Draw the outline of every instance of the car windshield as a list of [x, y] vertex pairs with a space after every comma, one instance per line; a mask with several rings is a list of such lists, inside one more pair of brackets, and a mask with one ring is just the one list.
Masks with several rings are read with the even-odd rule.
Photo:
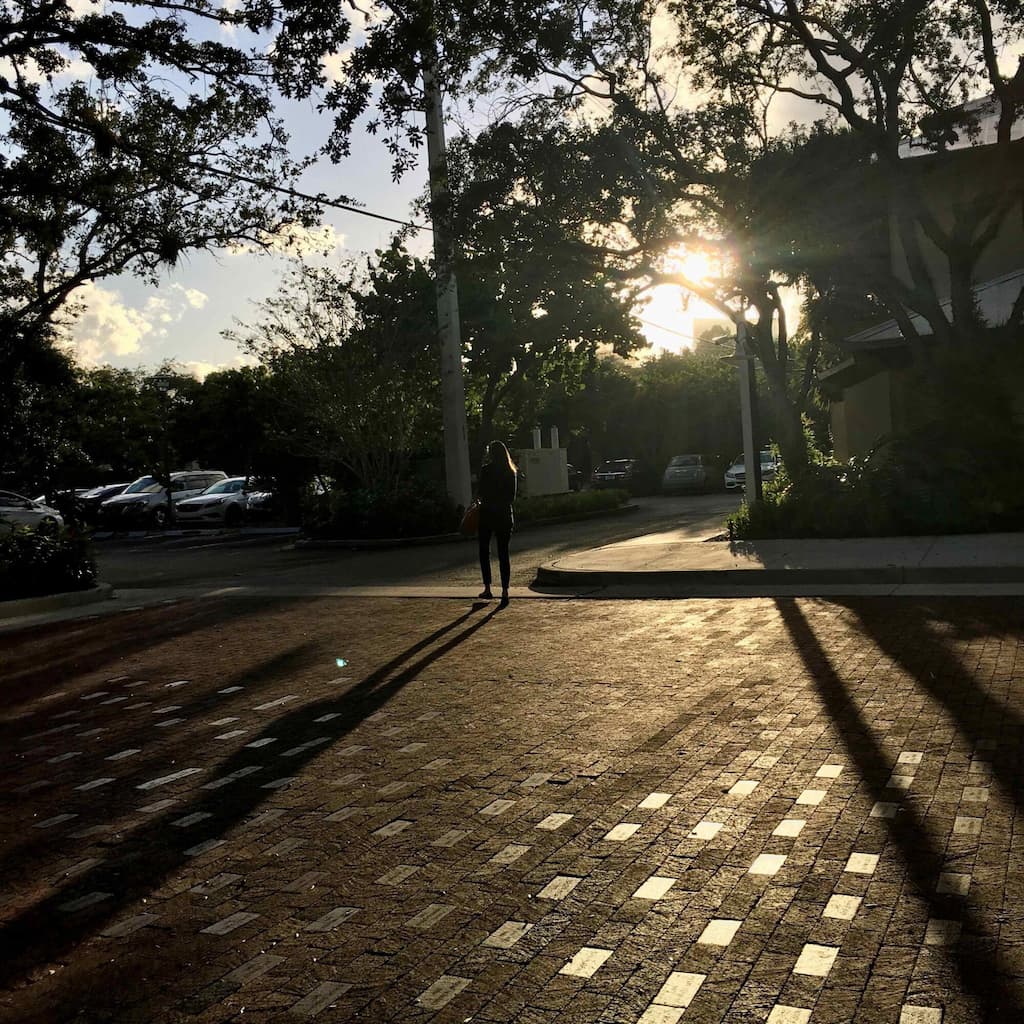
[[241, 491], [244, 485], [244, 479], [228, 479], [217, 482], [206, 489], [203, 493], [205, 495], [215, 494], [234, 493]]
[[600, 472], [611, 472], [625, 470], [630, 464], [630, 460], [613, 460], [601, 464], [598, 470]]
[[674, 467], [679, 467], [698, 466], [700, 463], [700, 456], [696, 455], [677, 455], [671, 459], [670, 465]]
[[155, 493], [162, 489], [161, 485], [151, 476], [147, 476], [138, 479], [128, 486], [124, 493], [128, 494], [143, 493]]

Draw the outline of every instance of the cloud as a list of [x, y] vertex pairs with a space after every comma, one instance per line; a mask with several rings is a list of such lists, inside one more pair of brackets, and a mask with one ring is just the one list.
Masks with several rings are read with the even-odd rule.
[[315, 255], [329, 256], [344, 245], [345, 236], [337, 231], [332, 225], [324, 224], [309, 228], [297, 223], [284, 224], [276, 232], [262, 232], [260, 236], [263, 246], [257, 246], [250, 243], [239, 243], [228, 248], [228, 254], [235, 255], [270, 252], [298, 258]]
[[[28, 83], [41, 85], [51, 80], [56, 83], [66, 79], [89, 80], [95, 73], [93, 66], [85, 60], [68, 58], [65, 54], [60, 54], [63, 62], [62, 66], [51, 75], [47, 75], [31, 57], [19, 62], [18, 70]], [[15, 67], [12, 61], [7, 58], [0, 60], [0, 75], [12, 79], [16, 77]]]
[[140, 308], [127, 305], [118, 291], [90, 282], [75, 290], [71, 300], [82, 307], [82, 311], [67, 331], [67, 343], [78, 361], [87, 366], [95, 366], [113, 357], [125, 357], [143, 351], [146, 343], [166, 337], [169, 326], [179, 321], [190, 310], [204, 307], [208, 297], [202, 291], [177, 284], [170, 285], [163, 293], [148, 297]]
[[180, 364], [194, 376], [201, 381], [212, 373], [221, 371], [238, 369], [243, 366], [253, 366], [258, 362], [254, 357], [239, 354], [228, 361], [217, 363], [199, 360], [191, 360]]

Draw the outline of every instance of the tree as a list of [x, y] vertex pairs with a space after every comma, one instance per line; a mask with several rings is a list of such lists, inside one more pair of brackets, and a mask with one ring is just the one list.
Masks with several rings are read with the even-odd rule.
[[[811, 4], [765, 0], [703, 0], [674, 8], [680, 34], [678, 57], [695, 69], [694, 83], [719, 95], [735, 90], [755, 96], [790, 95], [817, 109], [821, 117], [850, 129], [873, 158], [906, 272], [894, 275], [887, 260], [874, 265], [871, 286], [920, 355], [926, 356], [926, 341], [911, 321], [911, 311], [923, 315], [938, 346], [962, 345], [981, 326], [972, 286], [976, 263], [1021, 203], [1024, 186], [1011, 130], [1024, 110], [1024, 62], [1011, 75], [1000, 66], [999, 53], [1017, 48], [1024, 39], [1024, 21], [1019, 3], [996, 0], [971, 0], [951, 5], [915, 0], [869, 5], [853, 0], [824, 0]], [[920, 183], [916, 148], [907, 144], [912, 137], [936, 150], [975, 137], [980, 120], [995, 113], [996, 134], [991, 164], [982, 175], [949, 182], [952, 190], [941, 210], [930, 206]], [[1024, 320], [1024, 288], [1005, 327], [1012, 333]], [[936, 255], [945, 263], [945, 273], [936, 275], [932, 265]], [[989, 102], [966, 102], [980, 93], [989, 95]], [[948, 295], [951, 300], [948, 315], [940, 303]]]
[[[69, 0], [56, 0], [43, 6], [24, 0], [5, 0], [0, 8], [0, 57], [8, 70], [0, 77], [0, 100], [5, 116], [0, 177], [0, 300], [5, 321], [49, 323], [82, 283], [127, 270], [151, 276], [189, 249], [220, 247], [243, 239], [258, 246], [267, 242], [267, 233], [315, 216], [315, 205], [302, 200], [289, 186], [304, 164], [288, 155], [286, 132], [273, 116], [275, 89], [288, 96], [304, 97], [323, 82], [320, 55], [341, 48], [351, 29], [341, 7], [316, 9], [249, 0], [230, 9], [202, 0], [145, 4], [117, 0], [84, 14]], [[236, 45], [213, 41], [208, 35], [222, 28], [235, 32]], [[262, 32], [277, 30], [272, 47]]]
[[[602, 72], [609, 113], [594, 124], [575, 124], [548, 112], [529, 112], [514, 131], [503, 127], [482, 134], [473, 145], [483, 152], [475, 166], [502, 166], [502, 175], [483, 176], [466, 193], [475, 199], [474, 218], [519, 223], [519, 235], [536, 246], [551, 245], [555, 263], [564, 262], [618, 285], [622, 295], [636, 296], [659, 284], [678, 284], [704, 299], [732, 321], [745, 323], [768, 383], [779, 445], [795, 476], [808, 462], [801, 419], [813, 375], [805, 373], [803, 389], [793, 389], [794, 355], [780, 289], [794, 274], [788, 235], [780, 249], [780, 209], [752, 169], [771, 149], [751, 109], [741, 104], [674, 112], [662, 96], [660, 78], [644, 63]], [[701, 281], [686, 272], [685, 255], [697, 252], [722, 261], [719, 275]]]
[[271, 374], [273, 404], [270, 437], [296, 456], [316, 459], [325, 471], [344, 470], [361, 487], [386, 494], [394, 492], [404, 475], [412, 451], [433, 440], [437, 424], [436, 379], [432, 325], [407, 304], [389, 302], [389, 291], [397, 280], [418, 279], [421, 295], [433, 286], [425, 266], [396, 248], [380, 254], [364, 273], [351, 265], [344, 273], [325, 268], [295, 267], [276, 295], [259, 305], [259, 319], [231, 334], [258, 355]]
[[54, 345], [52, 331], [45, 325], [17, 325], [10, 330], [0, 332], [0, 442], [0, 488], [34, 494], [52, 485], [61, 465], [78, 453], [75, 433], [74, 404], [77, 388], [75, 369], [69, 357]]

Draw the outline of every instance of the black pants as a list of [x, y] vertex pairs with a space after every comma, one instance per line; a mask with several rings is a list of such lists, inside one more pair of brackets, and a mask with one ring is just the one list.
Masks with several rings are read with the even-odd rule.
[[479, 555], [482, 578], [484, 587], [489, 589], [492, 580], [490, 560], [490, 543], [492, 534], [496, 539], [502, 590], [507, 590], [509, 586], [510, 574], [510, 566], [509, 545], [511, 533], [511, 526], [505, 528], [501, 526], [492, 527], [488, 524], [481, 522], [478, 535], [479, 541]]

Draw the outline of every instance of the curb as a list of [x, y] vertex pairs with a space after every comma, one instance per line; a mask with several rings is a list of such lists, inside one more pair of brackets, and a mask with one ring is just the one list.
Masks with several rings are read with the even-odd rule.
[[26, 616], [85, 605], [110, 599], [113, 595], [113, 587], [107, 583], [102, 583], [88, 590], [68, 592], [0, 602], [0, 620]]
[[844, 569], [815, 568], [811, 569], [631, 570], [602, 570], [566, 569], [550, 563], [538, 567], [536, 581], [539, 586], [568, 587], [665, 583], [705, 585], [710, 584], [759, 587], [775, 585], [830, 584], [869, 585], [1018, 583], [1024, 581], [1024, 567], [992, 566], [907, 567], [897, 566]]
[[[460, 533], [404, 538], [362, 539], [317, 539], [311, 538], [299, 540], [292, 545], [293, 549], [307, 550], [330, 549], [367, 550], [424, 546], [471, 540], [475, 538], [465, 536]], [[520, 533], [536, 528], [559, 524], [613, 516], [639, 511], [640, 505], [629, 504], [610, 509], [603, 509], [532, 521], [515, 527], [515, 532]]]
[[242, 539], [270, 537], [287, 537], [296, 535], [299, 531], [299, 527], [274, 527], [204, 528], [197, 527], [186, 529], [176, 529], [157, 532], [147, 531], [130, 531], [119, 533], [108, 531], [97, 531], [92, 534], [92, 540], [101, 542], [114, 541], [137, 543], [163, 543], [201, 538], [213, 540]]

